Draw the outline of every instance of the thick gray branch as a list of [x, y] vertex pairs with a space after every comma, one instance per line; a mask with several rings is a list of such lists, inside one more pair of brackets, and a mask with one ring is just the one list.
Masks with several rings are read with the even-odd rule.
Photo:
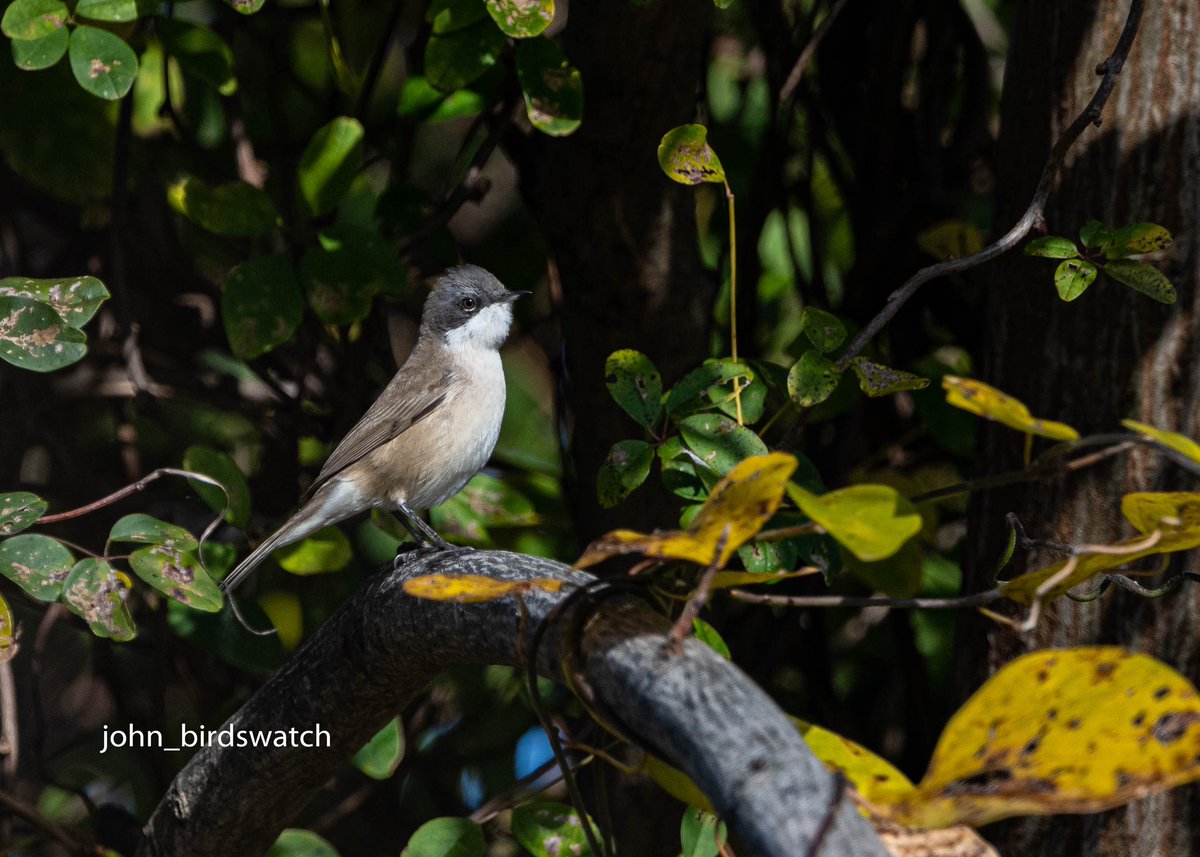
[[[710, 798], [747, 854], [762, 857], [869, 857], [887, 852], [850, 802], [837, 799], [841, 787], [812, 754], [782, 712], [748, 677], [702, 644], [688, 639], [679, 655], [665, 649], [667, 621], [632, 595], [619, 595], [589, 604], [581, 597], [560, 608], [573, 590], [595, 578], [556, 562], [516, 554], [466, 551], [418, 557], [365, 585], [227, 722], [234, 730], [307, 728], [318, 722], [332, 737], [331, 748], [210, 748], [200, 751], [177, 777], [147, 825], [140, 856], [261, 854], [345, 761], [443, 669], [463, 663], [523, 665], [535, 629], [549, 617], [552, 621], [538, 651], [540, 672], [559, 679], [567, 663], [590, 702], [646, 748], [686, 772]], [[533, 588], [518, 599], [511, 596], [477, 605], [419, 600], [405, 594], [401, 584], [412, 575], [480, 573], [499, 580], [559, 579], [569, 584], [556, 594]]]

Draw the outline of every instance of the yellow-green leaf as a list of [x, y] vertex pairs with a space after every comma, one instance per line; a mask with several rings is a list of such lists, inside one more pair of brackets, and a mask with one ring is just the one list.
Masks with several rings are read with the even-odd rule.
[[922, 524], [920, 515], [909, 501], [889, 486], [875, 484], [850, 486], [824, 495], [816, 495], [791, 482], [787, 487], [788, 495], [804, 513], [859, 559], [868, 562], [885, 559], [895, 554], [907, 540], [920, 531]]
[[353, 553], [349, 541], [337, 526], [328, 526], [301, 541], [277, 550], [274, 555], [276, 560], [283, 569], [291, 573], [302, 576], [339, 571], [349, 563]]
[[977, 227], [964, 221], [956, 220], [946, 220], [930, 227], [919, 233], [916, 240], [919, 248], [940, 261], [966, 257], [980, 251], [983, 246], [983, 235]]
[[9, 660], [16, 653], [17, 629], [11, 610], [6, 600], [0, 595], [0, 663]]
[[925, 389], [929, 384], [929, 379], [884, 365], [872, 362], [862, 357], [856, 357], [852, 362], [852, 367], [858, 379], [860, 388], [868, 397], [879, 397], [905, 391]]
[[1025, 404], [997, 389], [977, 380], [948, 375], [942, 378], [943, 387], [947, 392], [946, 400], [949, 404], [988, 419], [1000, 422], [1012, 428], [1054, 440], [1071, 441], [1079, 438], [1079, 433], [1073, 428], [1063, 423], [1033, 418]]
[[1099, 812], [1200, 778], [1200, 699], [1195, 688], [1173, 669], [1151, 658], [1114, 647], [1085, 647], [1032, 653], [1010, 663], [987, 682], [954, 715], [940, 737], [927, 774], [914, 792], [896, 806], [896, 820], [909, 826], [931, 828], [964, 823], [977, 826], [1015, 815]]
[[1131, 420], [1122, 420], [1121, 425], [1156, 442], [1160, 445], [1179, 453], [1194, 462], [1200, 464], [1200, 444], [1183, 435]]
[[461, 603], [480, 603], [494, 600], [511, 595], [518, 595], [535, 590], [558, 593], [566, 582], [556, 578], [547, 578], [527, 580], [501, 580], [482, 575], [466, 574], [447, 575], [443, 574], [432, 574], [410, 578], [404, 582], [403, 589], [408, 595], [428, 600]]
[[725, 182], [725, 174], [718, 156], [706, 141], [707, 130], [704, 125], [692, 124], [679, 126], [667, 132], [663, 137], [658, 148], [658, 158], [661, 169], [673, 180], [684, 185], [695, 185], [707, 182], [720, 183]]
[[303, 639], [303, 612], [299, 597], [293, 591], [273, 590], [257, 597], [257, 602], [270, 621], [280, 643], [285, 651], [292, 652]]
[[738, 547], [755, 535], [774, 514], [781, 502], [787, 481], [798, 466], [796, 457], [781, 452], [746, 458], [731, 469], [713, 489], [707, 501], [687, 529], [644, 534], [629, 530], [615, 530], [593, 542], [575, 564], [581, 568], [593, 565], [611, 556], [630, 553], [640, 553], [656, 558], [688, 560], [706, 566], [714, 562], [723, 567]]
[[864, 747], [829, 730], [793, 717], [788, 717], [797, 727], [808, 746], [827, 768], [846, 777], [860, 795], [872, 804], [881, 805], [891, 805], [910, 795], [916, 787], [903, 773], [887, 761]]
[[1159, 530], [1166, 532], [1175, 531], [1200, 531], [1200, 493], [1188, 492], [1135, 492], [1123, 496], [1121, 506], [1123, 514], [1139, 532], [1146, 534]]

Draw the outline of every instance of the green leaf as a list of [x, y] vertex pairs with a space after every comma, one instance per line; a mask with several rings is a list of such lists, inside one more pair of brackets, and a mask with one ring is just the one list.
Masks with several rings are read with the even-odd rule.
[[725, 182], [725, 174], [719, 158], [706, 141], [707, 130], [704, 125], [692, 124], [679, 126], [667, 132], [662, 139], [658, 148], [658, 158], [661, 169], [673, 180], [686, 185], [694, 185], [706, 182], [721, 183]]
[[1104, 249], [1107, 258], [1112, 259], [1166, 250], [1171, 246], [1173, 240], [1170, 232], [1162, 226], [1151, 223], [1135, 223], [1115, 231], [1111, 236]]
[[574, 132], [581, 125], [583, 109], [583, 82], [579, 70], [568, 63], [559, 45], [545, 37], [521, 42], [517, 45], [516, 58], [518, 80], [525, 99], [527, 114], [532, 125], [550, 136], [566, 136]]
[[1064, 237], [1047, 235], [1029, 242], [1024, 249], [1025, 254], [1031, 256], [1056, 259], [1069, 259], [1079, 257], [1079, 252], [1074, 242]]
[[0, 657], [6, 657], [10, 658], [16, 653], [12, 648], [17, 641], [18, 629], [10, 607], [6, 600], [0, 595]]
[[112, 22], [126, 22], [133, 21], [142, 15], [151, 13], [154, 9], [153, 3], [142, 0], [79, 0], [75, 10], [76, 14], [93, 20]]
[[13, 61], [17, 67], [28, 71], [45, 69], [54, 65], [67, 53], [69, 41], [69, 29], [63, 28], [54, 31], [49, 35], [33, 40], [12, 40]]
[[700, 457], [709, 468], [719, 475], [725, 475], [739, 462], [748, 457], [767, 454], [768, 450], [764, 442], [751, 430], [722, 415], [716, 414], [697, 414], [684, 419], [680, 424], [681, 434], [688, 447]]
[[307, 214], [313, 216], [332, 210], [345, 195], [362, 167], [363, 156], [362, 149], [364, 130], [359, 120], [342, 116], [334, 119], [316, 132], [306, 147], [298, 168], [298, 186]]
[[69, 44], [69, 58], [72, 71], [79, 85], [88, 92], [107, 100], [116, 100], [125, 96], [132, 87], [138, 73], [138, 63], [136, 55], [127, 43], [119, 37], [105, 30], [80, 24], [71, 33]]
[[353, 554], [349, 541], [342, 531], [335, 526], [329, 526], [298, 542], [279, 549], [274, 555], [277, 562], [286, 571], [301, 576], [340, 571], [349, 563]]
[[726, 359], [707, 359], [703, 365], [689, 373], [672, 387], [667, 397], [666, 408], [669, 414], [676, 416], [694, 411], [709, 405], [711, 401], [704, 394], [719, 383], [723, 389], [731, 392], [733, 378], [748, 384], [756, 375], [746, 364]]
[[303, 301], [300, 285], [295, 272], [284, 256], [265, 256], [252, 259], [237, 267], [230, 273], [221, 297], [222, 315], [226, 332], [234, 355], [245, 360], [253, 359], [288, 341], [300, 323], [303, 311]]
[[15, 0], [5, 11], [0, 23], [0, 32], [14, 40], [36, 40], [44, 38], [64, 29], [70, 14], [66, 5], [58, 0]]
[[66, 324], [75, 328], [82, 328], [94, 315], [102, 302], [111, 296], [102, 281], [90, 276], [64, 278], [36, 279], [13, 277], [0, 280], [0, 296], [21, 297], [31, 298], [50, 305]]
[[504, 34], [519, 39], [531, 38], [539, 35], [547, 29], [554, 19], [555, 9], [554, 0], [486, 0], [486, 8], [498, 27]]
[[366, 229], [350, 226], [333, 226], [319, 234], [318, 243], [306, 250], [300, 264], [300, 277], [309, 305], [324, 324], [347, 325], [364, 318], [369, 314], [373, 299], [379, 293], [395, 294], [406, 282], [405, 271], [392, 245]]
[[78, 361], [86, 354], [86, 337], [82, 332], [66, 323], [50, 305], [30, 298], [0, 296], [0, 359], [24, 369], [41, 372], [54, 371]]
[[271, 198], [266, 192], [242, 181], [236, 181], [212, 187], [195, 177], [189, 177], [168, 186], [167, 191], [168, 201], [174, 209], [206, 230], [215, 234], [236, 237], [258, 237], [268, 234], [276, 228], [281, 220]]
[[814, 350], [809, 350], [792, 366], [787, 379], [789, 395], [796, 404], [802, 407], [811, 407], [827, 399], [837, 387], [841, 376], [834, 363]]
[[0, 536], [11, 536], [27, 528], [37, 521], [47, 511], [48, 503], [36, 495], [28, 492], [11, 492], [0, 494]]
[[801, 319], [801, 330], [817, 350], [823, 353], [828, 353], [838, 348], [844, 340], [846, 335], [846, 329], [843, 323], [834, 315], [809, 305], [804, 309]]
[[486, 102], [482, 95], [471, 90], [461, 89], [448, 93], [435, 90], [424, 76], [415, 75], [406, 78], [398, 103], [397, 114], [404, 118], [430, 122], [438, 122], [476, 115], [482, 111]]
[[241, 14], [248, 15], [256, 13], [263, 7], [265, 0], [225, 0], [225, 4]]
[[230, 96], [237, 91], [237, 81], [234, 71], [232, 50], [219, 35], [207, 28], [175, 19], [157, 21], [158, 32], [168, 53], [178, 62], [183, 72], [218, 91], [222, 95]]
[[654, 457], [654, 448], [649, 444], [639, 440], [624, 440], [613, 445], [597, 476], [597, 493], [600, 504], [605, 508], [611, 508], [617, 505], [643, 483], [648, 476]]
[[924, 389], [929, 386], [929, 379], [910, 373], [872, 362], [862, 357], [856, 357], [852, 362], [852, 367], [858, 378], [860, 389], [870, 397], [879, 397], [899, 392]]
[[605, 365], [605, 384], [616, 403], [642, 427], [651, 428], [662, 413], [662, 381], [658, 370], [647, 356], [636, 350], [627, 349], [614, 352], [607, 358]]
[[133, 513], [123, 517], [114, 524], [109, 533], [109, 542], [128, 542], [157, 545], [163, 545], [184, 550], [195, 550], [199, 545], [194, 536], [187, 529], [157, 519], [142, 513]]
[[244, 528], [248, 522], [251, 503], [249, 488], [244, 475], [230, 456], [217, 450], [204, 446], [195, 445], [188, 448], [183, 455], [183, 468], [214, 478], [224, 486], [229, 495], [227, 503], [226, 492], [215, 486], [189, 478], [190, 486], [210, 508], [224, 515], [227, 522], [238, 528]]
[[168, 542], [138, 549], [131, 554], [129, 561], [131, 567], [137, 576], [150, 586], [184, 605], [206, 612], [219, 612], [223, 604], [223, 597], [217, 585], [201, 564], [194, 550], [185, 548], [181, 545]]
[[86, 621], [94, 635], [120, 642], [132, 640], [136, 635], [136, 629], [126, 603], [126, 595], [129, 590], [128, 578], [118, 572], [107, 562], [100, 559], [88, 558], [80, 561], [71, 569], [63, 585], [62, 600], [71, 611]]
[[[747, 375], [737, 378], [743, 423], [753, 425], [761, 418], [765, 409], [767, 390], [766, 382], [758, 373], [746, 366]], [[738, 415], [738, 404], [733, 391], [733, 383], [725, 382], [712, 385], [706, 392], [708, 399], [724, 414], [736, 419]]]
[[727, 645], [717, 630], [710, 623], [698, 618], [693, 620], [693, 635], [700, 641], [704, 643], [727, 660], [731, 659], [731, 653]]
[[820, 496], [811, 493], [792, 483], [788, 487], [788, 494], [799, 508], [860, 560], [871, 562], [887, 558], [896, 553], [907, 540], [921, 530], [922, 519], [910, 502], [889, 486], [874, 484], [854, 485]]
[[1089, 220], [1080, 230], [1080, 240], [1087, 249], [1095, 249], [1112, 240], [1114, 231], [1097, 220]]
[[690, 806], [685, 811], [681, 824], [680, 837], [682, 850], [680, 857], [718, 857], [726, 838], [725, 824], [710, 812]]
[[1092, 262], [1080, 259], [1066, 259], [1057, 266], [1054, 276], [1054, 282], [1059, 295], [1062, 300], [1068, 302], [1075, 300], [1090, 286], [1097, 276], [1097, 269]]
[[1169, 279], [1157, 269], [1149, 265], [1125, 259], [1113, 259], [1105, 264], [1104, 269], [1105, 273], [1115, 280], [1149, 296], [1162, 303], [1173, 304], [1176, 300], [1176, 291]]
[[403, 758], [404, 752], [404, 739], [402, 726], [399, 717], [394, 718], [351, 758], [351, 763], [364, 774], [372, 779], [383, 780], [389, 779], [395, 772]]
[[401, 857], [483, 857], [486, 853], [486, 845], [481, 826], [465, 818], [446, 817], [434, 819], [423, 824], [417, 829], [402, 852]]
[[449, 33], [431, 35], [426, 45], [424, 63], [425, 74], [430, 85], [441, 91], [459, 90], [478, 78], [495, 65], [506, 43], [505, 36], [489, 21], [484, 20], [470, 26]]
[[[300, 829], [284, 829], [267, 853], [267, 857], [338, 857], [338, 852], [330, 843], [316, 833], [308, 830]], [[239, 0], [226, 0], [233, 4]], [[260, 6], [263, 0], [258, 0]]]
[[0, 574], [15, 583], [35, 598], [42, 601], [53, 601], [58, 599], [74, 563], [74, 557], [68, 549], [55, 539], [42, 535], [24, 534], [0, 541]]
[[425, 20], [432, 25], [432, 33], [441, 34], [455, 31], [485, 19], [488, 13], [481, 0], [433, 0], [425, 14]]
[[[582, 823], [576, 811], [570, 806], [550, 801], [537, 800], [513, 809], [511, 823], [512, 836], [534, 857], [558, 857], [567, 854], [591, 857]], [[590, 818], [586, 823], [591, 824]]]

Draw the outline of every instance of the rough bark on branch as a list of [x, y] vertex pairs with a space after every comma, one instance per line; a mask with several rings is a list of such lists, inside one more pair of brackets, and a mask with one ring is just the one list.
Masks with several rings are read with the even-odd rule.
[[[818, 853], [824, 857], [869, 857], [888, 853], [850, 801], [838, 799], [841, 786], [814, 757], [785, 716], [753, 681], [704, 645], [689, 638], [677, 656], [665, 644], [669, 622], [633, 595], [612, 596], [586, 607], [584, 598], [562, 605], [571, 592], [594, 577], [549, 560], [508, 553], [463, 551], [414, 557], [365, 584], [228, 722], [235, 730], [307, 728], [317, 722], [332, 735], [330, 748], [207, 748], [200, 751], [174, 781], [146, 827], [139, 856], [261, 854], [338, 768], [441, 670], [461, 663], [523, 665], [536, 627], [549, 617], [552, 622], [538, 649], [538, 670], [558, 679], [569, 662], [575, 686], [588, 688], [589, 703], [613, 718], [626, 734], [688, 774], [707, 793], [746, 855], [785, 857]], [[484, 574], [495, 579], [521, 581], [554, 578], [568, 583], [560, 592], [531, 591], [479, 604], [458, 604], [415, 599], [402, 591], [406, 578], [427, 574]]]

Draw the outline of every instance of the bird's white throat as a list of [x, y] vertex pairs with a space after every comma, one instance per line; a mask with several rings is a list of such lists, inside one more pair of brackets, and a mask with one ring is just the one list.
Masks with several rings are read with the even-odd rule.
[[447, 332], [445, 336], [445, 343], [451, 351], [464, 351], [477, 349], [498, 350], [507, 337], [512, 321], [512, 306], [507, 302], [497, 302], [486, 307], [464, 324]]

